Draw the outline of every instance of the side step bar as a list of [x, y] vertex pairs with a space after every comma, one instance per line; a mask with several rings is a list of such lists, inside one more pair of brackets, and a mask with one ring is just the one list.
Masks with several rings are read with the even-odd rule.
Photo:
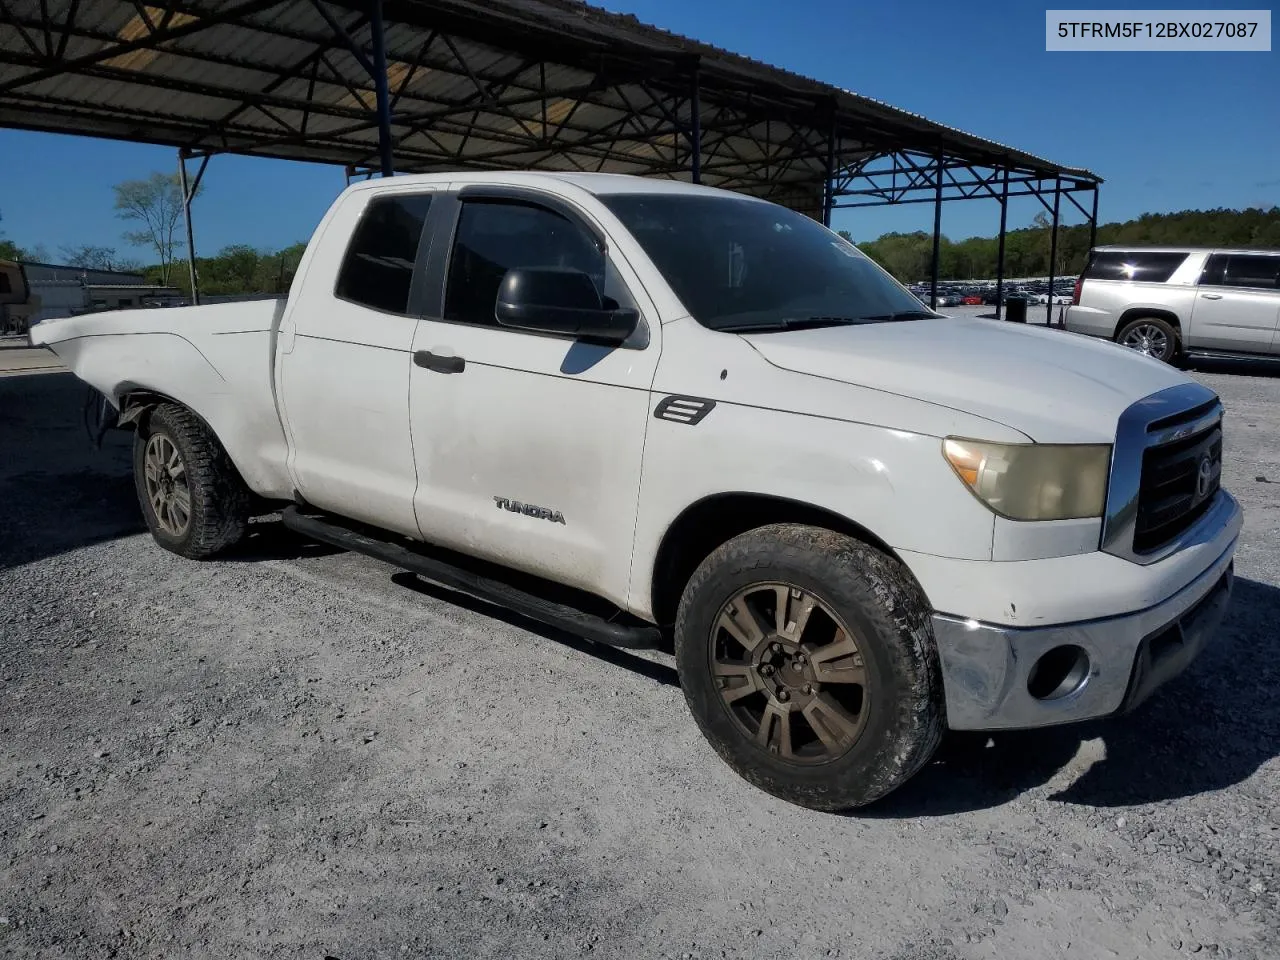
[[309, 512], [305, 513], [292, 504], [282, 511], [282, 524], [301, 535], [348, 550], [364, 554], [410, 571], [449, 588], [468, 594], [537, 621], [602, 644], [629, 649], [654, 649], [660, 646], [661, 632], [657, 627], [645, 624], [617, 623], [568, 605], [544, 599], [511, 585], [420, 553], [400, 544], [374, 538], [329, 519]]
[[1192, 359], [1274, 364], [1280, 361], [1280, 355], [1269, 354], [1236, 353], [1225, 351], [1198, 349], [1191, 349], [1184, 352], [1185, 356]]

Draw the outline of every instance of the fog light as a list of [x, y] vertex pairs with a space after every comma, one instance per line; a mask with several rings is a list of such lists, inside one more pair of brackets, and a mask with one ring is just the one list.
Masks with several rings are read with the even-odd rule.
[[1049, 701], [1063, 698], [1080, 690], [1088, 680], [1090, 668], [1089, 656], [1084, 649], [1075, 645], [1064, 645], [1052, 649], [1041, 656], [1032, 667], [1027, 682], [1028, 693], [1038, 700]]

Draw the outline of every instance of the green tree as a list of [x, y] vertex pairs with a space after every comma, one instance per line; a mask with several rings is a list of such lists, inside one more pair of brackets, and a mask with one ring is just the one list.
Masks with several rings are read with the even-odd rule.
[[259, 266], [263, 255], [249, 245], [238, 244], [223, 248], [216, 256], [209, 258], [200, 258], [197, 264], [201, 290], [210, 294], [244, 294], [261, 292], [258, 283]]
[[[21, 248], [11, 241], [3, 238], [3, 229], [0, 227], [0, 259], [9, 260], [18, 260], [23, 259], [23, 254]], [[0, 222], [4, 216], [0, 213]]]
[[183, 197], [178, 175], [154, 172], [146, 179], [125, 181], [114, 186], [115, 200], [114, 207], [120, 219], [141, 224], [139, 229], [126, 232], [123, 236], [128, 243], [153, 250], [159, 261], [158, 279], [163, 286], [169, 283], [175, 256], [186, 244], [178, 237], [178, 228], [184, 214]]

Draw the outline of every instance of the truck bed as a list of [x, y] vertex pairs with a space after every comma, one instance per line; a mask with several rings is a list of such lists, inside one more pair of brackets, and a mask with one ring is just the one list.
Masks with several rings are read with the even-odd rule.
[[43, 321], [31, 329], [31, 344], [50, 348], [72, 371], [118, 406], [131, 392], [144, 391], [168, 397], [200, 412], [223, 442], [251, 490], [268, 497], [290, 497], [292, 488], [287, 471], [287, 446], [276, 408], [272, 376], [276, 325], [287, 301], [283, 297], [206, 306], [116, 311]]

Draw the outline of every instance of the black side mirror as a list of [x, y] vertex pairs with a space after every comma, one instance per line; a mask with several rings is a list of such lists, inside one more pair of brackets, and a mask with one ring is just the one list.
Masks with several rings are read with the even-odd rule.
[[606, 307], [590, 277], [578, 270], [549, 268], [515, 268], [507, 271], [499, 287], [494, 314], [500, 325], [529, 331], [557, 334], [616, 343], [625, 340], [635, 331], [639, 318], [637, 310]]

